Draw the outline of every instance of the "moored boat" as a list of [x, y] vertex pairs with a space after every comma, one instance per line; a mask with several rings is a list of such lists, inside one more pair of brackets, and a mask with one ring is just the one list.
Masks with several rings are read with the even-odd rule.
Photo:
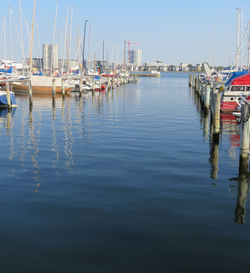
[[227, 87], [225, 87], [222, 94], [221, 103], [221, 111], [224, 112], [233, 112], [238, 110], [238, 107], [243, 99], [248, 100], [250, 101], [250, 72], [244, 72], [246, 73], [241, 73], [241, 75], [237, 77], [232, 76], [229, 80], [227, 84], [226, 83]]
[[[0, 90], [0, 108], [3, 108], [8, 107], [8, 103], [6, 91], [2, 90]], [[10, 97], [11, 105], [16, 105], [16, 103], [15, 96], [13, 92], [10, 92]]]
[[[52, 80], [55, 79], [55, 89], [56, 93], [62, 93], [62, 78], [58, 77], [42, 76], [35, 76], [31, 75], [29, 79], [31, 83], [32, 87], [32, 93], [39, 94], [47, 94], [52, 92], [53, 85]], [[13, 89], [16, 92], [28, 92], [29, 87], [27, 81], [26, 83], [17, 81], [12, 83]], [[72, 84], [68, 84], [66, 80], [65, 83], [65, 93], [69, 93], [74, 87], [74, 85]]]

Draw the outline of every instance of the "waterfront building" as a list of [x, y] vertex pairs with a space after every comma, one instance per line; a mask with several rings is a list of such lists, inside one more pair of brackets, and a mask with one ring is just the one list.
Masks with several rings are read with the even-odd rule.
[[128, 62], [129, 64], [133, 64], [139, 66], [143, 65], [142, 64], [142, 50], [140, 49], [132, 49], [134, 50], [129, 50], [128, 58]]
[[[33, 69], [41, 71], [42, 69], [43, 71], [43, 58], [32, 58], [32, 65]], [[26, 58], [26, 64], [28, 68], [30, 65], [30, 58]]]
[[153, 62], [146, 62], [144, 66], [141, 66], [143, 67], [139, 69], [142, 71], [152, 71], [157, 70], [155, 71], [160, 71], [165, 72], [163, 71], [168, 71], [169, 64], [167, 64], [162, 61], [155, 61]]
[[44, 70], [48, 70], [53, 69], [51, 70], [58, 69], [58, 45], [56, 44], [43, 44], [43, 68]]

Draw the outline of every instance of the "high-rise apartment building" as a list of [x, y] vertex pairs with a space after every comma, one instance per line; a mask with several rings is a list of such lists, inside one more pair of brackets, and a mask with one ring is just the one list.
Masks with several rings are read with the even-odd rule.
[[46, 70], [51, 70], [58, 69], [58, 45], [56, 44], [43, 44], [43, 69]]
[[132, 49], [134, 50], [130, 50], [128, 56], [128, 60], [129, 64], [133, 64], [139, 66], [143, 65], [142, 64], [142, 50], [140, 49]]

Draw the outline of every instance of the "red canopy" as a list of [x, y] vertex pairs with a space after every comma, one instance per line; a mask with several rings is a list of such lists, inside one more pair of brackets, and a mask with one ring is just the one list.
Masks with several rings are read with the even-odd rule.
[[244, 85], [250, 85], [250, 73], [247, 73], [243, 75], [233, 79], [230, 84], [233, 85], [243, 86]]

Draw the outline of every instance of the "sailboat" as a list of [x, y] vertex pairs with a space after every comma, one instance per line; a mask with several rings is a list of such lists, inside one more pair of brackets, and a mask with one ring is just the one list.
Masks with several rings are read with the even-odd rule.
[[[33, 19], [31, 37], [30, 58], [30, 62], [29, 77], [24, 81], [16, 81], [12, 82], [13, 90], [16, 92], [28, 92], [29, 88], [28, 82], [30, 81], [32, 88], [32, 93], [37, 94], [45, 94], [52, 93], [53, 87], [53, 80], [55, 81], [56, 93], [62, 93], [63, 90], [62, 85], [63, 78], [61, 77], [46, 76], [34, 75], [32, 73], [32, 56], [33, 44], [34, 30], [35, 14], [36, 4], [36, 0], [34, 0]], [[65, 93], [69, 93], [74, 87], [70, 82], [65, 80], [64, 87]]]
[[[0, 109], [3, 108], [5, 108], [9, 106], [8, 104], [7, 93], [5, 89], [4, 91], [4, 86], [3, 88], [1, 83], [0, 88]], [[12, 106], [16, 106], [16, 102], [14, 93], [11, 90], [10, 93], [10, 102]]]
[[[37, 94], [48, 94], [52, 92], [53, 86], [53, 78], [55, 81], [56, 93], [62, 93], [62, 80], [64, 80], [60, 77], [44, 76], [40, 76], [32, 75], [28, 78], [31, 83], [32, 89], [32, 93]], [[20, 82], [13, 82], [12, 84], [14, 92], [28, 92], [29, 88], [28, 83]], [[66, 81], [65, 82], [65, 93], [69, 93], [74, 87], [74, 86]]]

